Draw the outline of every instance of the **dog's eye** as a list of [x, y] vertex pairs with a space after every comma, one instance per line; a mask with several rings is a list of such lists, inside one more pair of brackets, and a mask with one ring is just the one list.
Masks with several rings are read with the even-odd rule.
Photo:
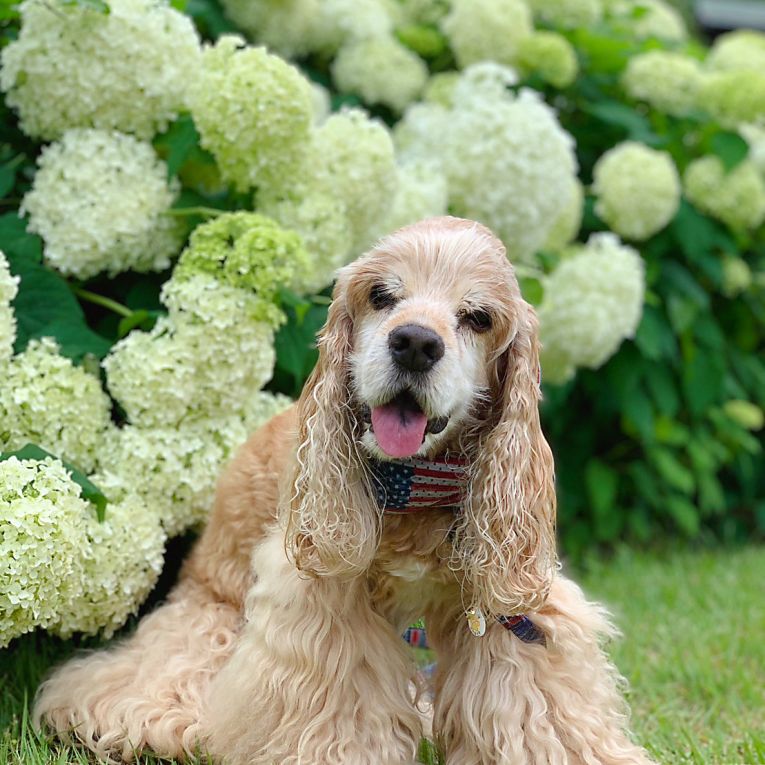
[[492, 326], [492, 319], [490, 313], [480, 310], [463, 313], [460, 317], [460, 323], [469, 327], [475, 332], [480, 333], [488, 331]]
[[377, 284], [370, 289], [369, 300], [372, 306], [376, 310], [380, 310], [391, 307], [396, 303], [396, 297], [383, 285]]

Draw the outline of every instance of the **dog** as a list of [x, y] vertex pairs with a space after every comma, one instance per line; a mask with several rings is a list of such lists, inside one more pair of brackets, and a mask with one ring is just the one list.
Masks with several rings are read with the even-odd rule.
[[104, 759], [127, 761], [143, 750], [183, 759], [200, 752], [230, 765], [412, 765], [424, 725], [411, 689], [416, 672], [402, 631], [422, 616], [438, 662], [433, 682], [432, 731], [448, 765], [647, 765], [651, 759], [630, 737], [621, 679], [600, 646], [614, 632], [602, 607], [587, 602], [578, 587], [559, 573], [555, 544], [554, 463], [539, 420], [540, 380], [537, 322], [533, 308], [524, 301], [502, 243], [482, 224], [440, 216], [398, 230], [339, 273], [327, 322], [318, 339], [319, 360], [297, 404], [268, 422], [242, 447], [220, 479], [213, 513], [166, 603], [147, 616], [125, 643], [69, 661], [44, 682], [35, 701], [34, 721], [61, 736], [81, 742]]

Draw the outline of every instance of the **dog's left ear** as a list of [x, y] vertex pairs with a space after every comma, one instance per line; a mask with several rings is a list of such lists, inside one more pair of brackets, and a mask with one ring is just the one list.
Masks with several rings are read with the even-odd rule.
[[538, 609], [546, 600], [556, 566], [555, 533], [556, 504], [552, 453], [542, 433], [538, 408], [541, 397], [537, 317], [533, 309], [517, 294], [514, 332], [500, 349], [492, 371], [492, 409], [474, 461], [462, 524], [457, 531], [455, 552], [465, 576], [466, 594], [473, 598], [473, 603], [494, 616], [516, 614]]

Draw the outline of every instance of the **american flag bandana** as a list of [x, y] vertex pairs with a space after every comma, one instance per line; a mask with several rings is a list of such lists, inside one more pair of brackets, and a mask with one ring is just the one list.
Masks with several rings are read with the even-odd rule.
[[458, 510], [463, 499], [468, 479], [468, 470], [467, 463], [464, 459], [443, 457], [432, 460], [410, 458], [393, 462], [373, 461], [371, 465], [375, 492], [379, 506], [386, 512], [404, 514], [430, 509], [449, 509]]

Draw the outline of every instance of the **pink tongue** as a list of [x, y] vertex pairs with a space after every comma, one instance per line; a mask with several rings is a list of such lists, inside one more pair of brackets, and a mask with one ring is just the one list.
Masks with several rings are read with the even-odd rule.
[[412, 456], [419, 450], [422, 444], [428, 419], [424, 413], [404, 409], [394, 404], [383, 405], [372, 408], [371, 417], [374, 434], [381, 449], [391, 457], [403, 458]]

